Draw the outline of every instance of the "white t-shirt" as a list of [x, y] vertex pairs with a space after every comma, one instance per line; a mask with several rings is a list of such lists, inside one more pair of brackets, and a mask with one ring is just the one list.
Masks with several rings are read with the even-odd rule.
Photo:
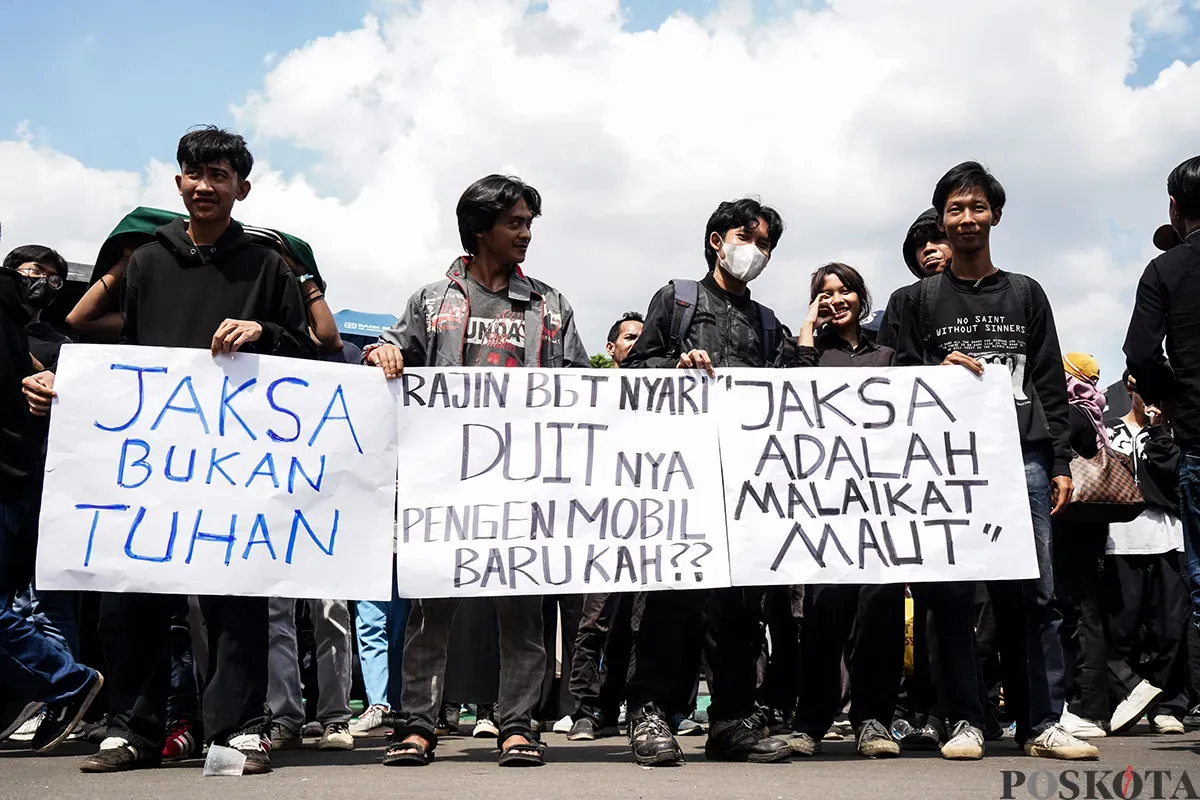
[[[1133, 521], [1126, 523], [1110, 523], [1106, 554], [1136, 555], [1158, 554], [1175, 550], [1184, 551], [1181, 521], [1165, 510], [1157, 508], [1147, 508]], [[1122, 418], [1108, 425], [1109, 442], [1112, 449], [1130, 456], [1137, 460], [1142, 460], [1145, 444], [1149, 437], [1149, 428], [1135, 428]]]

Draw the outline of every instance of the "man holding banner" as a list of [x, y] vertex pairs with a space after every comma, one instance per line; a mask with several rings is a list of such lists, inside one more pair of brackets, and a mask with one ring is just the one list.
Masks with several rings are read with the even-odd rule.
[[[179, 142], [177, 186], [189, 216], [158, 228], [155, 241], [136, 250], [128, 265], [126, 319], [121, 338], [123, 344], [208, 349], [213, 353], [251, 352], [306, 358], [316, 356], [300, 288], [279, 253], [255, 245], [231, 215], [234, 203], [247, 197], [253, 159], [242, 137], [210, 126], [187, 133]], [[172, 616], [187, 614], [185, 597], [121, 591], [103, 596], [100, 622], [112, 650], [107, 655], [115, 679], [109, 682], [111, 722], [100, 752], [81, 762], [83, 772], [111, 772], [159, 766], [165, 739], [170, 652], [168, 633]], [[204, 596], [199, 600], [213, 648], [212, 669], [202, 703], [207, 741], [238, 750], [246, 756], [245, 774], [270, 772], [267, 710], [268, 599], [264, 597]], [[25, 386], [32, 406], [46, 413], [53, 393], [52, 380]]]
[[[765, 737], [755, 721], [756, 663], [762, 647], [761, 626], [763, 590], [737, 587], [726, 589], [650, 593], [634, 639], [633, 670], [628, 683], [629, 735], [635, 762], [649, 766], [681, 763], [683, 754], [666, 721], [664, 708], [673, 696], [679, 659], [690, 662], [685, 621], [703, 616], [707, 602], [717, 603], [714, 618], [717, 661], [713, 666], [712, 704], [709, 709], [711, 728], [705, 752], [709, 759], [766, 763], [789, 759], [790, 751], [786, 740]], [[659, 290], [650, 303], [642, 334], [623, 365], [628, 368], [700, 368], [712, 374], [719, 367], [771, 367], [781, 342], [787, 335], [771, 309], [752, 300], [748, 286], [766, 267], [783, 231], [783, 221], [775, 210], [747, 198], [720, 204], [707, 223], [704, 248], [709, 272], [700, 282], [676, 280]]]
[[[531, 238], [531, 225], [541, 212], [541, 197], [535, 189], [515, 178], [492, 174], [472, 184], [460, 198], [456, 210], [461, 242], [467, 255], [455, 261], [443, 279], [425, 286], [411, 297], [401, 318], [365, 354], [366, 363], [381, 367], [388, 378], [398, 378], [406, 366], [526, 367], [533, 368], [589, 367], [588, 356], [575, 327], [573, 311], [564, 296], [550, 286], [525, 276], [521, 269]], [[414, 602], [406, 631], [400, 723], [382, 761], [389, 766], [423, 766], [432, 761], [437, 742], [435, 724], [446, 667], [449, 635], [459, 604], [459, 597], [418, 599]], [[542, 597], [536, 595], [495, 597], [501, 640], [500, 686], [497, 704], [501, 766], [541, 766], [545, 761], [532, 727], [532, 713], [539, 700], [546, 656], [543, 640]]]

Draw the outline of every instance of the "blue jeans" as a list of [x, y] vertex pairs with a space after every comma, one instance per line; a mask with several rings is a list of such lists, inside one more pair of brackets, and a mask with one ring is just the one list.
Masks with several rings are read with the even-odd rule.
[[406, 627], [411, 608], [411, 600], [399, 597], [393, 569], [392, 599], [388, 601], [359, 601], [356, 605], [356, 630], [363, 681], [369, 705], [382, 705], [394, 710], [399, 710], [403, 681], [402, 666]]
[[1200, 629], [1200, 448], [1189, 447], [1182, 450], [1180, 461], [1180, 482], [1181, 516], [1185, 548], [1185, 569], [1190, 579], [1193, 622]]
[[14, 612], [11, 606], [11, 591], [8, 585], [9, 554], [12, 539], [17, 533], [28, 508], [26, 502], [0, 501], [0, 597], [3, 601], [0, 607], [0, 684], [17, 699], [54, 703], [67, 699], [85, 688], [93, 673], [91, 669], [76, 662], [67, 648], [60, 642], [44, 634], [28, 619]]
[[1064, 708], [1066, 681], [1065, 661], [1060, 636], [1062, 615], [1055, 599], [1053, 570], [1050, 483], [1046, 454], [1041, 451], [1026, 451], [1023, 456], [1040, 577], [1019, 582], [1020, 611], [1026, 628], [1026, 673], [1028, 677], [1028, 710], [1029, 730], [1034, 737], [1060, 720]]
[[79, 654], [78, 633], [75, 618], [75, 593], [68, 591], [39, 591], [32, 585], [13, 599], [13, 610], [30, 620], [46, 635], [57, 640], [69, 649], [74, 657]]

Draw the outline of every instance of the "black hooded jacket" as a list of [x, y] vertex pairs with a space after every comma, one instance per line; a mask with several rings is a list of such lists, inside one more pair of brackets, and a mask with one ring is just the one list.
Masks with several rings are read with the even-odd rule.
[[[908, 229], [902, 247], [902, 256], [907, 267], [919, 282], [925, 276], [912, 252], [920, 239], [927, 242], [937, 225], [938, 215], [934, 208], [930, 208], [920, 214]], [[907, 287], [902, 287], [892, 293], [887, 303], [880, 323], [877, 340], [880, 344], [893, 348], [898, 348], [897, 338], [900, 326], [900, 315], [903, 304], [903, 298]]]
[[34, 477], [39, 467], [40, 441], [34, 429], [33, 420], [21, 390], [21, 381], [33, 372], [26, 330], [30, 312], [25, 303], [25, 290], [20, 277], [15, 270], [0, 268], [0, 500], [28, 500]]
[[272, 249], [255, 243], [234, 220], [214, 245], [196, 246], [187, 234], [187, 219], [180, 219], [156, 229], [156, 241], [136, 249], [127, 268], [126, 321], [122, 331], [121, 342], [142, 345], [200, 348], [209, 348], [214, 333], [225, 319], [252, 320], [262, 325], [262, 338], [242, 348], [246, 352], [315, 359], [318, 349], [308, 333], [308, 320], [298, 283], [281, 256]]

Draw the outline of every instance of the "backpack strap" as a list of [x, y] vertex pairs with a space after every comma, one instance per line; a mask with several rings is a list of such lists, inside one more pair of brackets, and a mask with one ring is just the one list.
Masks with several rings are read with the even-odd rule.
[[1009, 280], [1014, 290], [1017, 294], [1023, 306], [1027, 330], [1032, 321], [1033, 311], [1032, 290], [1029, 278], [1024, 275], [1013, 273], [1008, 273]]
[[687, 336], [695, 311], [698, 300], [699, 287], [697, 281], [685, 279], [679, 279], [670, 281], [675, 291], [675, 300], [672, 312], [672, 319], [669, 344], [669, 355], [676, 358], [683, 353], [683, 343]]
[[921, 281], [919, 285], [919, 331], [922, 341], [926, 346], [926, 352], [928, 352], [927, 346], [932, 328], [933, 311], [937, 302], [944, 278], [942, 272]]
[[772, 364], [780, 341], [779, 331], [780, 327], [776, 314], [772, 309], [755, 301], [760, 317], [760, 330], [764, 359], [768, 365]]

